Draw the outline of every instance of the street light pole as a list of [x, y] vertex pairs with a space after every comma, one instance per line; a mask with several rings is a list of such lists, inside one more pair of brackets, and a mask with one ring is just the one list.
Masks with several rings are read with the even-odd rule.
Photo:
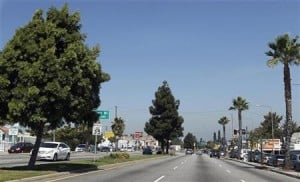
[[272, 134], [272, 153], [274, 156], [274, 129], [273, 118], [272, 107], [267, 105], [255, 105], [258, 107], [266, 107], [270, 109], [271, 117], [272, 131], [271, 130]]

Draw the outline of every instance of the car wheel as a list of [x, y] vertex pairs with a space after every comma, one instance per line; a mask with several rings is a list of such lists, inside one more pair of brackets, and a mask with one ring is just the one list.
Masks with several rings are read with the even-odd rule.
[[53, 159], [53, 161], [57, 161], [57, 154], [54, 154]]
[[68, 153], [65, 159], [67, 161], [71, 160], [70, 159], [70, 153]]

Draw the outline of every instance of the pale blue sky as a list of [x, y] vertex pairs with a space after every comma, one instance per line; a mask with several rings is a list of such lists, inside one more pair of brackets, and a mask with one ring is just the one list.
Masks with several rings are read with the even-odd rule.
[[[111, 81], [102, 85], [101, 94], [101, 110], [110, 110], [113, 118], [115, 106], [118, 106], [118, 115], [126, 121], [126, 133], [143, 130], [145, 122], [150, 118], [148, 108], [151, 104], [155, 93], [164, 80], [168, 82], [175, 98], [181, 100], [180, 113], [185, 119], [184, 125], [185, 133], [191, 132], [199, 138], [212, 139], [213, 132], [222, 128], [217, 122], [222, 116], [227, 116], [230, 120], [232, 113], [235, 129], [237, 125], [237, 113], [228, 110], [232, 103], [232, 99], [241, 96], [250, 102], [250, 109], [243, 113], [243, 126], [247, 126], [251, 129], [258, 126], [264, 116], [270, 108], [257, 108], [257, 104], [271, 106], [273, 111], [281, 115], [285, 114], [285, 109], [283, 86], [283, 70], [282, 65], [272, 68], [267, 67], [266, 63], [269, 58], [264, 53], [269, 50], [267, 44], [281, 34], [288, 33], [292, 36], [299, 35], [300, 29], [300, 1], [279, 1], [261, 0], [253, 1], [221, 0], [217, 1], [211, 0], [204, 1], [191, 0], [159, 1], [133, 0], [129, 1], [123, 0], [71, 0], [67, 1], [33, 0], [0, 0], [1, 15], [0, 24], [0, 45], [1, 49], [13, 35], [17, 28], [26, 24], [31, 18], [35, 10], [41, 8], [47, 11], [52, 5], [60, 8], [66, 1], [71, 11], [81, 11], [82, 32], [87, 34], [86, 42], [89, 46], [100, 45], [102, 53], [99, 57], [103, 70], [111, 75]], [[293, 118], [300, 126], [300, 85], [293, 85], [292, 89], [293, 99]], [[300, 73], [299, 67], [292, 67], [292, 83], [300, 84]], [[227, 133], [230, 134], [232, 126], [230, 122], [227, 126]]]

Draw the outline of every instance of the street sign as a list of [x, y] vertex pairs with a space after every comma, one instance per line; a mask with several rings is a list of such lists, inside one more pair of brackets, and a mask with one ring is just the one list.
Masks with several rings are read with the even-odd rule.
[[18, 128], [10, 128], [9, 131], [9, 135], [14, 136], [18, 135]]
[[95, 135], [101, 135], [102, 133], [102, 125], [98, 123], [96, 123], [93, 125], [92, 134]]
[[99, 114], [99, 118], [100, 120], [105, 119], [109, 120], [107, 119], [111, 118], [108, 116], [110, 116], [110, 112], [108, 111], [100, 110], [95, 111]]

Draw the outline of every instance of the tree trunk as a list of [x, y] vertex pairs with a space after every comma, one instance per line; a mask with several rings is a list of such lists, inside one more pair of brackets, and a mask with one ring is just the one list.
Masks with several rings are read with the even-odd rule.
[[287, 169], [289, 168], [290, 164], [290, 140], [291, 136], [292, 114], [292, 99], [291, 88], [291, 84], [290, 71], [288, 63], [285, 63], [284, 66], [284, 78], [285, 94], [286, 112], [286, 130], [285, 132], [286, 136], [285, 147], [286, 151], [285, 156], [285, 164], [284, 168]]
[[241, 116], [242, 111], [240, 110], [238, 110], [238, 114], [239, 128], [239, 138], [238, 151], [241, 152], [242, 146], [242, 114]]
[[226, 140], [225, 135], [226, 137], [225, 132], [225, 124], [223, 124], [223, 146], [225, 146], [226, 142]]
[[35, 143], [31, 156], [29, 161], [28, 166], [29, 169], [33, 169], [35, 165], [36, 160], [39, 148], [42, 140], [44, 127], [44, 123], [40, 125], [39, 129], [35, 130], [37, 131], [36, 135], [37, 134]]
[[161, 148], [164, 153], [164, 149], [165, 145], [163, 139], [161, 142]]
[[167, 140], [166, 144], [167, 142], [166, 147], [166, 154], [169, 154], [169, 140]]

